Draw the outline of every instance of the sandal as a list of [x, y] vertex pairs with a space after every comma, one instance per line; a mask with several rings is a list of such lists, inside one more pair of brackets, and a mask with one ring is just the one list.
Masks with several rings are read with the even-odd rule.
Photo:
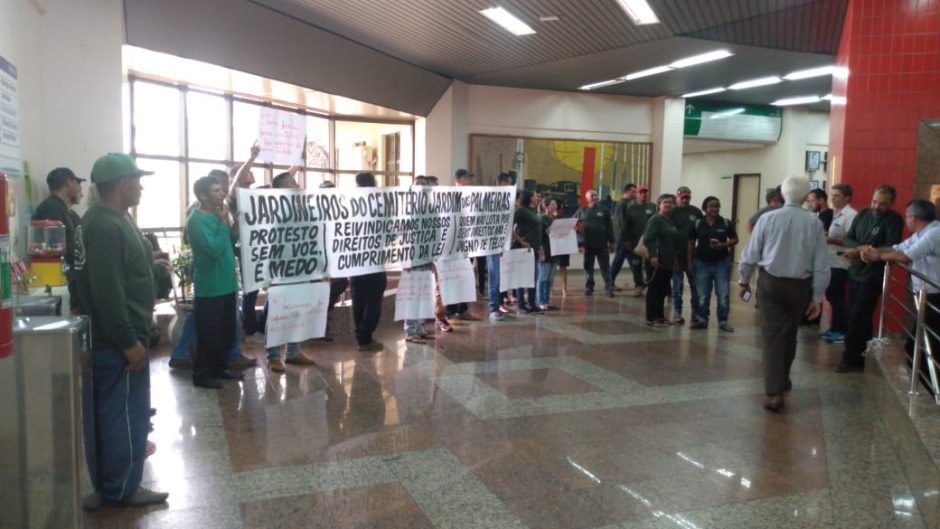
[[413, 343], [422, 344], [425, 342], [417, 335], [407, 335], [405, 339], [406, 342]]
[[423, 340], [436, 340], [436, 335], [423, 332], [417, 335], [417, 337]]

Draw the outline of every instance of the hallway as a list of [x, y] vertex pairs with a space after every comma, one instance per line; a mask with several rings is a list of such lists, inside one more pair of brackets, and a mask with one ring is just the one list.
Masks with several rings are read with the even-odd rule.
[[[804, 327], [786, 410], [780, 415], [764, 412], [755, 309], [732, 302], [733, 334], [688, 330], [688, 326], [653, 329], [643, 326], [642, 299], [619, 295], [615, 298], [556, 297], [563, 310], [544, 316], [518, 316], [501, 323], [469, 322], [427, 344], [405, 344], [400, 325], [385, 320], [379, 337], [387, 348], [378, 354], [355, 353], [350, 339], [305, 344], [304, 351], [320, 365], [309, 369], [290, 366], [284, 376], [259, 367], [246, 370], [246, 380], [217, 392], [193, 389], [186, 372], [169, 371], [165, 349], [152, 360], [155, 454], [148, 459], [144, 486], [171, 492], [167, 508], [148, 510], [104, 509], [85, 518], [88, 528], [431, 528], [634, 529], [923, 527], [920, 515], [874, 401], [883, 379], [873, 361], [864, 375], [835, 375], [840, 348], [815, 339], [815, 328]], [[263, 356], [260, 346], [245, 344], [247, 354]], [[474, 307], [477, 317], [486, 314], [482, 301]]]

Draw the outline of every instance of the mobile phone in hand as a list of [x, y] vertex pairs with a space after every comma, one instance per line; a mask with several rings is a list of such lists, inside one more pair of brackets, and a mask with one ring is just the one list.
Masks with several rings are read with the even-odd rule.
[[748, 303], [750, 301], [752, 296], [751, 291], [747, 291], [743, 294], [742, 299], [745, 303]]

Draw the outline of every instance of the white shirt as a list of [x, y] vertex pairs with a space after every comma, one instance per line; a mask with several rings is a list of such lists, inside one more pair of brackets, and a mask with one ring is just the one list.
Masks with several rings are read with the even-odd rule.
[[[934, 283], [940, 285], [940, 221], [935, 220], [907, 239], [900, 243], [893, 246], [894, 250], [904, 253], [912, 262], [911, 267], [917, 272], [927, 277]], [[914, 289], [919, 291], [922, 281], [915, 276], [911, 276]], [[940, 289], [928, 284], [927, 292], [931, 294], [940, 293]]]
[[[849, 231], [854, 220], [858, 212], [848, 204], [840, 210], [833, 210], [833, 219], [828, 232], [828, 237], [840, 237], [844, 238]], [[828, 246], [830, 257], [830, 266], [834, 268], [847, 269], [849, 265], [849, 261], [837, 253], [844, 252], [846, 248], [844, 246], [835, 244], [829, 244]]]
[[813, 303], [821, 302], [830, 279], [830, 264], [826, 241], [822, 224], [816, 216], [795, 204], [786, 204], [785, 206], [760, 217], [742, 254], [739, 269], [741, 275], [740, 284], [747, 284], [758, 265], [773, 277], [799, 279], [812, 278]]

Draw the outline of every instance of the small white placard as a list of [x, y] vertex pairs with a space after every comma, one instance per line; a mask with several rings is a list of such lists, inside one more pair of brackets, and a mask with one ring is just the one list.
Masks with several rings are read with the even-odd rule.
[[533, 251], [527, 248], [521, 248], [502, 253], [500, 265], [500, 290], [507, 290], [517, 288], [535, 288], [535, 257]]
[[475, 278], [470, 260], [465, 258], [439, 260], [435, 264], [437, 272], [437, 278], [440, 289], [443, 304], [450, 305], [461, 303], [471, 303], [476, 301]]
[[308, 339], [325, 336], [330, 285], [324, 282], [287, 285], [278, 285], [270, 287], [267, 294], [268, 304], [268, 314], [265, 331], [265, 347], [273, 347], [288, 343], [298, 343]]
[[398, 284], [395, 302], [395, 313], [394, 320], [399, 321], [407, 319], [422, 319], [433, 318], [435, 314], [435, 302], [433, 273], [429, 271], [406, 271], [402, 271]]

